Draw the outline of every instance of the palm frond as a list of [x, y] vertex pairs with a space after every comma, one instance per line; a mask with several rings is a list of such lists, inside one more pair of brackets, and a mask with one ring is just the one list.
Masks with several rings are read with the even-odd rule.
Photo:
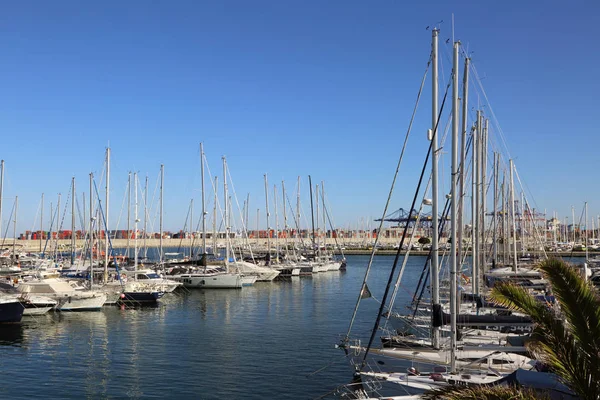
[[427, 400], [492, 400], [533, 400], [537, 399], [546, 400], [551, 399], [546, 393], [533, 391], [528, 389], [520, 388], [513, 386], [449, 386], [444, 388], [428, 391], [421, 395], [421, 398]]
[[512, 284], [497, 284], [492, 291], [492, 300], [509, 308], [529, 315], [536, 324], [528, 348], [537, 359], [545, 363], [576, 393], [583, 399], [600, 399], [600, 327], [600, 302], [596, 292], [579, 274], [575, 269], [561, 260], [551, 259], [541, 263], [540, 268], [550, 283], [565, 318], [536, 299], [523, 289]]

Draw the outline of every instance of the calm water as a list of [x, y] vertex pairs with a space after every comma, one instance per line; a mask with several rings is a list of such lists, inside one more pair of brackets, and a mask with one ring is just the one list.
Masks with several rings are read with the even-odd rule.
[[[64, 398], [112, 399], [127, 398], [230, 399], [244, 398], [311, 399], [319, 397], [350, 381], [352, 372], [343, 352], [333, 347], [346, 331], [368, 260], [368, 256], [349, 256], [347, 272], [331, 272], [279, 282], [261, 283], [238, 290], [203, 290], [167, 295], [157, 308], [125, 309], [106, 307], [102, 312], [51, 314], [44, 317], [26, 318], [21, 325], [0, 327], [0, 372], [3, 378], [0, 393], [1, 399]], [[369, 287], [375, 298], [381, 298], [393, 257], [377, 256], [369, 281]], [[362, 338], [370, 331], [379, 305], [373, 298], [362, 302], [354, 333]], [[411, 295], [424, 261], [424, 257], [411, 257], [404, 284], [400, 290], [401, 303]]]

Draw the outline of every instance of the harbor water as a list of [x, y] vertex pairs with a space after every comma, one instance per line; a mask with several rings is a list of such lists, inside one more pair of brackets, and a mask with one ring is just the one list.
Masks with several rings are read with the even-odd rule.
[[[351, 381], [352, 370], [343, 351], [334, 347], [347, 331], [369, 256], [349, 256], [347, 271], [326, 272], [311, 276], [257, 284], [238, 290], [205, 290], [183, 291], [167, 295], [155, 308], [128, 308], [106, 307], [100, 312], [50, 313], [41, 317], [26, 317], [20, 325], [0, 326], [0, 371], [3, 377], [0, 392], [1, 399], [125, 399], [177, 398], [185, 399], [316, 399]], [[369, 288], [374, 298], [362, 300], [352, 335], [366, 339], [373, 325], [394, 257], [377, 256], [369, 280]], [[404, 304], [411, 299], [426, 257], [411, 257], [398, 296], [398, 305]]]

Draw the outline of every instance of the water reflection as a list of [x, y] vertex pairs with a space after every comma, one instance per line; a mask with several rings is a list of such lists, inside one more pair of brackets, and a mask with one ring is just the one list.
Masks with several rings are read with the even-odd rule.
[[21, 347], [24, 340], [23, 327], [21, 323], [15, 324], [6, 324], [0, 325], [0, 346], [12, 346]]

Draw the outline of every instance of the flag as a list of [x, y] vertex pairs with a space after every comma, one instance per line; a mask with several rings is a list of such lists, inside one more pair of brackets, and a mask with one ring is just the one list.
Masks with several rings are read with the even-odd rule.
[[366, 282], [361, 292], [360, 298], [363, 299], [367, 298], [372, 297], [370, 290], [369, 290], [367, 285]]

